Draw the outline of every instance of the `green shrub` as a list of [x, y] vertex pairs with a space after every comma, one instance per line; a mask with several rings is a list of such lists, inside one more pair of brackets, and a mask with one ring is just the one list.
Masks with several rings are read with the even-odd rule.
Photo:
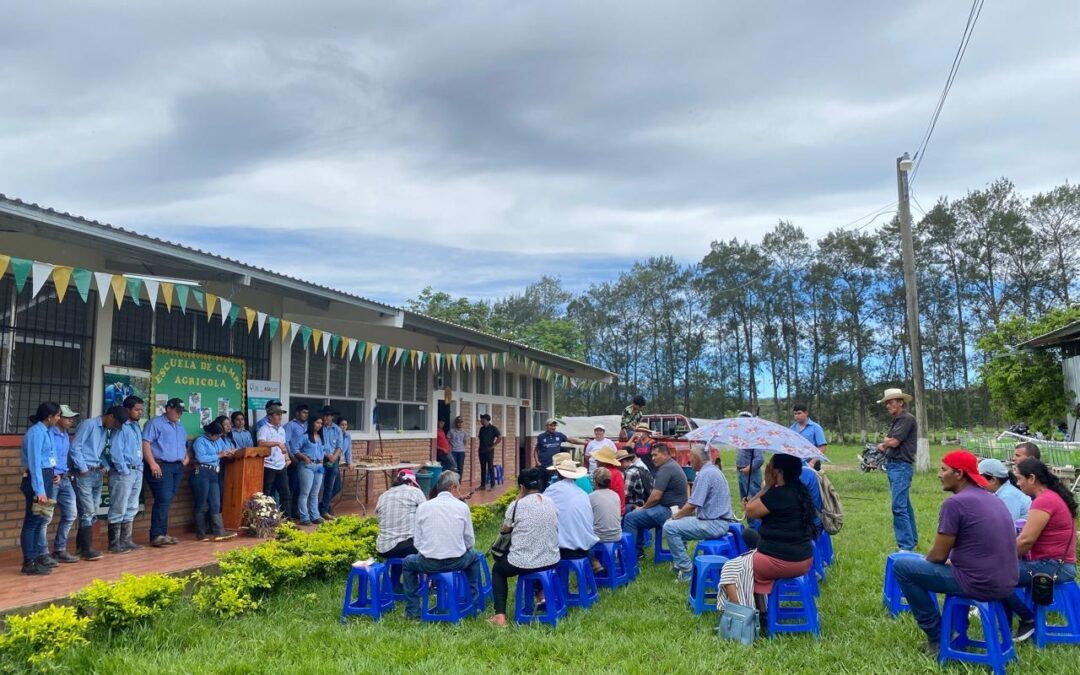
[[7, 618], [7, 630], [0, 638], [0, 652], [7, 661], [28, 665], [35, 670], [44, 670], [64, 652], [75, 647], [88, 644], [86, 637], [91, 619], [78, 616], [74, 607], [51, 605], [25, 617], [13, 615]]
[[115, 629], [129, 627], [167, 607], [181, 595], [187, 580], [154, 573], [138, 576], [124, 573], [119, 581], [109, 583], [99, 579], [72, 596], [75, 606], [82, 615], [89, 617], [94, 628]]
[[260, 603], [254, 596], [263, 589], [255, 588], [250, 579], [236, 572], [222, 574], [210, 577], [197, 571], [192, 577], [196, 587], [192, 599], [195, 606], [201, 611], [223, 618], [235, 617], [258, 608]]

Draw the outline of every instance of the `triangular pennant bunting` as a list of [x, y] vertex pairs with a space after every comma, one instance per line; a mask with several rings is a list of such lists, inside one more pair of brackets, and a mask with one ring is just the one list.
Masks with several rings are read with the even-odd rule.
[[65, 266], [55, 266], [53, 270], [52, 277], [59, 303], [63, 303], [73, 272], [73, 268]]
[[168, 282], [161, 282], [161, 287], [162, 297], [168, 311], [172, 312], [173, 295], [175, 284]]
[[10, 260], [10, 256], [6, 255], [0, 254], [0, 279], [4, 276], [9, 265]]
[[75, 268], [71, 274], [78, 292], [83, 301], [87, 303], [91, 282], [93, 276], [89, 269]]
[[143, 283], [142, 279], [128, 277], [126, 279], [128, 292], [134, 303], [137, 307], [141, 305], [141, 294]]
[[159, 284], [158, 280], [145, 279], [144, 282], [146, 287], [147, 293], [152, 310], [156, 310], [156, 306]]
[[101, 272], [94, 272], [93, 276], [97, 289], [99, 302], [103, 308], [106, 303], [111, 286], [112, 288], [113, 275]]
[[[189, 292], [195, 293], [186, 285], [178, 285], [176, 288], [176, 296], [178, 304], [182, 313], [186, 314]], [[201, 291], [197, 292], [201, 294]]]
[[269, 328], [269, 339], [272, 340], [275, 338], [278, 329], [280, 325], [280, 319], [270, 316], [272, 317], [267, 317]]
[[347, 360], [351, 361], [354, 355], [357, 345], [356, 341], [352, 339], [346, 338], [347, 350]]
[[254, 327], [257, 316], [257, 312], [253, 308], [249, 308], [245, 307], [243, 310], [244, 312], [247, 325], [247, 332], [250, 333]]
[[290, 345], [294, 341], [297, 334], [300, 330], [301, 326], [299, 324], [291, 323], [289, 326], [288, 335], [289, 333], [289, 341]]
[[32, 261], [26, 259], [11, 257], [9, 264], [13, 274], [17, 292], [21, 293], [32, 267]]
[[232, 302], [224, 298], [218, 298], [218, 300], [220, 307], [221, 324], [225, 326], [226, 320], [230, 318], [232, 307]]
[[331, 334], [329, 340], [329, 344], [330, 350], [334, 355], [340, 356], [341, 337], [335, 334]]
[[[258, 336], [261, 337], [268, 317], [267, 313], [261, 312], [256, 312], [256, 320], [258, 328]], [[273, 335], [271, 334], [270, 338], [273, 339]]]
[[125, 277], [121, 275], [116, 275], [112, 277], [110, 284], [114, 297], [116, 303], [117, 309], [121, 309], [123, 302], [127, 286]]
[[332, 335], [329, 333], [324, 333], [321, 337], [322, 352], [328, 354], [331, 352], [328, 348], [330, 344]]
[[36, 297], [43, 287], [45, 283], [51, 276], [54, 266], [51, 264], [34, 261], [32, 264], [32, 282], [31, 293], [32, 297]]
[[322, 343], [323, 331], [316, 329], [309, 329], [312, 340], [312, 346], [317, 354]]
[[312, 334], [312, 329], [307, 326], [301, 326], [300, 330], [302, 341], [302, 345], [306, 351], [307, 350]]

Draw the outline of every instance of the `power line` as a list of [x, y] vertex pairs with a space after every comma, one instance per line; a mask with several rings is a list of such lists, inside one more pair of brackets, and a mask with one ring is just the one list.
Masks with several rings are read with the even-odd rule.
[[926, 150], [936, 127], [939, 117], [953, 85], [983, 7], [984, 0], [973, 0], [972, 6], [946, 81], [921, 142], [915, 156], [915, 164], [909, 179], [909, 185], [914, 183], [922, 163], [925, 158]]

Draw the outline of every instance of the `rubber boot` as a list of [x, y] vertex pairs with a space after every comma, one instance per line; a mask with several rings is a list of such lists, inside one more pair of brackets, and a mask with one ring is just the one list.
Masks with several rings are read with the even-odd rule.
[[125, 549], [129, 551], [138, 550], [144, 547], [133, 541], [133, 521], [127, 521], [122, 523], [121, 524], [121, 542]]
[[214, 535], [214, 541], [223, 541], [235, 538], [237, 534], [225, 531], [222, 514], [218, 513], [211, 516], [212, 531]]
[[108, 534], [109, 542], [108, 551], [111, 553], [127, 553], [128, 549], [123, 545], [123, 541], [121, 537], [121, 523], [108, 523]]
[[79, 556], [84, 560], [97, 560], [103, 557], [102, 553], [93, 549], [93, 526], [80, 526], [78, 532], [77, 539], [79, 550]]

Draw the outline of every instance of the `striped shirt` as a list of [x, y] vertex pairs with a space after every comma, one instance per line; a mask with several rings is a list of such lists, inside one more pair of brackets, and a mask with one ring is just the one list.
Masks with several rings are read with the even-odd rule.
[[396, 486], [379, 496], [376, 507], [376, 514], [378, 521], [378, 534], [375, 548], [379, 553], [388, 551], [401, 542], [413, 537], [416, 525], [416, 513], [418, 506], [426, 501], [423, 493], [419, 488], [407, 484]]

